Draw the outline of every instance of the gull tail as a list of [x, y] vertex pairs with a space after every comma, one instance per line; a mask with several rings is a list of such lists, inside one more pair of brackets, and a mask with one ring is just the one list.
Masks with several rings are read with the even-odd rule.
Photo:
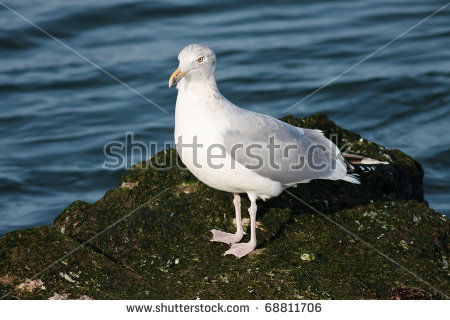
[[356, 184], [360, 184], [360, 182], [359, 175], [355, 173], [350, 173], [352, 174], [347, 174], [342, 180], [352, 183]]
[[[342, 153], [343, 156], [347, 165], [347, 172], [349, 173], [353, 173], [358, 171], [365, 172], [374, 171], [375, 169], [376, 168], [372, 165], [385, 164], [383, 165], [389, 164], [388, 162], [384, 161], [380, 161], [370, 158], [358, 155], [346, 153]], [[348, 175], [351, 176], [353, 175]]]

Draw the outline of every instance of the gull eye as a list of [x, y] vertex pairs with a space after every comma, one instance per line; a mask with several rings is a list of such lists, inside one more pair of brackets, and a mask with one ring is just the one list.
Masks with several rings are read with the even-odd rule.
[[198, 62], [202, 62], [204, 58], [205, 57], [201, 57], [197, 59]]

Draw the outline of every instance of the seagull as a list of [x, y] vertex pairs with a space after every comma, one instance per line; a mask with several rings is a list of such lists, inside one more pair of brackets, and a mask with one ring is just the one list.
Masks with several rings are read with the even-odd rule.
[[[235, 209], [236, 233], [229, 233], [215, 229], [211, 230], [213, 236], [211, 240], [232, 245], [223, 255], [231, 254], [238, 258], [244, 257], [257, 247], [256, 228], [257, 199], [265, 200], [280, 195], [284, 189], [302, 183], [306, 183], [314, 179], [342, 180], [356, 184], [360, 183], [357, 175], [351, 162], [368, 165], [383, 163], [376, 160], [356, 155], [349, 155], [349, 161], [334, 143], [325, 137], [322, 131], [296, 127], [269, 116], [237, 107], [220, 93], [216, 83], [215, 74], [216, 56], [212, 50], [206, 46], [198, 44], [191, 44], [182, 49], [178, 56], [179, 66], [169, 78], [169, 87], [175, 85], [178, 90], [176, 103], [174, 136], [177, 151], [183, 163], [194, 176], [210, 187], [234, 194], [233, 201]], [[242, 227], [240, 194], [247, 193], [251, 204], [248, 210], [250, 217], [250, 240], [246, 243], [238, 243], [246, 235]]]

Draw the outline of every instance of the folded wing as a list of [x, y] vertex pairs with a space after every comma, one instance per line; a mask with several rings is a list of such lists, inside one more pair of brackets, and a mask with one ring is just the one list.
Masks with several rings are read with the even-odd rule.
[[347, 165], [338, 147], [325, 137], [321, 130], [304, 129], [293, 126], [269, 116], [241, 109], [237, 109], [230, 117], [231, 122], [228, 130], [224, 135], [224, 145], [226, 150], [236, 161], [263, 176], [279, 182], [286, 186], [290, 186], [299, 183], [304, 183], [314, 179], [344, 180], [355, 183], [360, 183], [354, 176], [347, 175]]

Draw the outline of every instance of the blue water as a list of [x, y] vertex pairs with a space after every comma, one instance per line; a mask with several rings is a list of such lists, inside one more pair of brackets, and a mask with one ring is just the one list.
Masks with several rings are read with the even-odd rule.
[[[103, 146], [110, 140], [124, 141], [126, 132], [134, 132], [136, 140], [163, 142], [172, 140], [176, 89], [167, 87], [169, 75], [177, 66], [177, 53], [188, 43], [208, 44], [218, 54], [217, 77], [221, 92], [239, 106], [279, 117], [284, 115], [283, 111], [444, 5], [447, 1], [394, 1], [390, 0], [326, 1], [253, 1], [129, 1], [106, 0], [84, 1], [33, 0], [2, 1], [19, 13], [168, 111], [164, 113], [10, 11], [0, 6], [0, 232], [50, 223], [60, 212], [76, 199], [92, 202], [117, 185], [123, 170], [107, 170], [102, 168], [104, 161]], [[380, 144], [401, 149], [419, 161], [425, 168], [425, 195], [431, 207], [443, 213], [450, 214], [450, 62], [450, 7], [431, 18], [289, 112], [299, 117], [323, 111], [338, 124]]]

